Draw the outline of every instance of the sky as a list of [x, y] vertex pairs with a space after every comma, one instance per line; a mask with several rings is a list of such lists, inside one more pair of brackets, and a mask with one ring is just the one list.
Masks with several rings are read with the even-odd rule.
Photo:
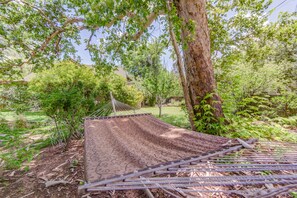
[[[280, 12], [297, 12], [297, 0], [274, 0], [273, 2], [268, 9], [269, 10], [278, 6], [274, 12], [269, 17], [269, 21], [276, 21]], [[86, 46], [84, 42], [84, 40], [89, 38], [90, 34], [87, 30], [83, 30], [80, 34], [81, 38], [81, 44], [79, 45], [74, 44], [77, 51], [77, 55], [80, 56], [83, 64], [92, 65], [93, 63], [90, 56], [88, 51], [86, 50]], [[166, 50], [165, 54], [163, 55], [162, 60], [164, 66], [169, 69], [172, 68], [173, 62], [173, 61], [170, 57], [170, 51]], [[158, 24], [154, 24], [156, 26], [155, 31], [153, 34], [158, 34], [159, 29]]]

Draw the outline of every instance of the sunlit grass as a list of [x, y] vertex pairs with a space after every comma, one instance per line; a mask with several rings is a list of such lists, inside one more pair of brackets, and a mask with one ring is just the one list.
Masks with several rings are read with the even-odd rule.
[[50, 130], [54, 127], [49, 121], [50, 119], [41, 112], [25, 112], [18, 116], [15, 112], [5, 111], [0, 113], [0, 161], [4, 159], [4, 167], [7, 169], [20, 169], [24, 161], [28, 162], [32, 160], [34, 155], [38, 153], [40, 149], [50, 145], [51, 142], [49, 138], [50, 134]]
[[0, 113], [0, 120], [3, 119], [10, 122], [14, 121], [21, 117], [24, 117], [27, 121], [32, 122], [41, 122], [49, 120], [49, 118], [42, 112], [25, 112], [21, 114], [17, 115], [15, 112], [11, 111], [3, 111], [1, 112]]
[[163, 116], [159, 117], [159, 108], [157, 107], [147, 107], [140, 109], [144, 112], [150, 113], [159, 119], [165, 122], [178, 127], [190, 129], [190, 124], [188, 118], [186, 114], [181, 108], [182, 107], [168, 107], [164, 106], [166, 107], [162, 107], [162, 115]]

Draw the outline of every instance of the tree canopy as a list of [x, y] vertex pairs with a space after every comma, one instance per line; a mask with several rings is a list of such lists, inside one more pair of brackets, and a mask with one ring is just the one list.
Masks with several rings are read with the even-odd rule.
[[[74, 0], [66, 1], [43, 1], [9, 0], [1, 2], [0, 12], [1, 16], [0, 29], [0, 56], [1, 76], [2, 80], [20, 79], [22, 75], [38, 70], [52, 67], [55, 61], [70, 58], [80, 62], [80, 57], [76, 55], [75, 44], [81, 43], [80, 32], [84, 31], [89, 34], [89, 38], [84, 40], [87, 49], [90, 53], [93, 61], [99, 66], [100, 70], [110, 72], [115, 65], [124, 64], [123, 54], [143, 46], [142, 42], [151, 40], [150, 32], [158, 22], [161, 26], [157, 36], [161, 42], [168, 45], [173, 39], [170, 30], [170, 23], [177, 42], [175, 54], [180, 52], [182, 65], [179, 73], [184, 76], [185, 82], [183, 86], [189, 112], [193, 112], [194, 117], [198, 111], [193, 107], [201, 102], [198, 98], [202, 98], [208, 94], [213, 94], [213, 98], [206, 102], [213, 106], [219, 117], [223, 115], [220, 109], [221, 103], [217, 91], [215, 79], [225, 81], [224, 76], [239, 62], [247, 62], [255, 67], [263, 67], [269, 60], [276, 64], [286, 61], [294, 64], [296, 60], [296, 13], [283, 13], [276, 22], [271, 22], [267, 19], [274, 9], [267, 10], [273, 1], [256, 0], [244, 1], [234, 0], [230, 1], [216, 0], [207, 1], [206, 6], [204, 1], [197, 0], [195, 4], [191, 4], [195, 1], [162, 1], [158, 0], [150, 1], [146, 0], [142, 1], [78, 1]], [[292, 81], [294, 80], [294, 66], [289, 69], [287, 73]], [[197, 45], [200, 38], [203, 44], [198, 51]], [[209, 37], [199, 30], [203, 27], [207, 34], [209, 28]], [[215, 68], [215, 78], [213, 77], [212, 63]], [[201, 10], [192, 16], [185, 13], [195, 12]], [[197, 5], [197, 9], [191, 10]], [[287, 83], [291, 86], [295, 83]], [[207, 19], [203, 13], [207, 14]], [[204, 61], [202, 57], [207, 57]], [[208, 68], [205, 72], [203, 68]], [[206, 89], [207, 85], [211, 85]]]

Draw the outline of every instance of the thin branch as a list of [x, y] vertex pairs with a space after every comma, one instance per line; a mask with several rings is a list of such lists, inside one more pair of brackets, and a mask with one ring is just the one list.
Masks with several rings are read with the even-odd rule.
[[59, 45], [62, 38], [62, 36], [60, 35], [58, 35], [58, 39], [56, 41], [55, 46], [55, 50], [57, 54], [60, 52], [60, 48]]
[[0, 2], [0, 4], [4, 5], [5, 4], [9, 4], [7, 3], [14, 1], [12, 0], [6, 0], [8, 1]]
[[88, 40], [86, 47], [88, 49], [90, 46], [91, 41], [93, 36], [94, 36], [95, 30], [93, 30], [92, 29], [91, 34]]
[[86, 21], [85, 20], [84, 18], [70, 18], [67, 20], [66, 21], [63, 25], [63, 27], [65, 27], [69, 24], [77, 23], [82, 22]]
[[[60, 29], [55, 31], [49, 36], [48, 36], [41, 46], [38, 50], [39, 51], [44, 51], [45, 49], [48, 45], [51, 40], [59, 34], [65, 31], [66, 30]], [[36, 55], [37, 51], [34, 51], [31, 56], [32, 57], [34, 57]]]
[[19, 1], [26, 5], [32, 8], [33, 9], [37, 10], [49, 24], [54, 28], [56, 28], [55, 24], [47, 17], [43, 10], [35, 6], [30, 4], [31, 3], [29, 3], [25, 1], [21, 0]]
[[139, 32], [138, 32], [133, 36], [133, 40], [138, 40], [144, 32], [154, 21], [158, 16], [158, 14], [157, 14], [153, 12], [153, 13], [150, 14], [147, 18], [146, 22]]

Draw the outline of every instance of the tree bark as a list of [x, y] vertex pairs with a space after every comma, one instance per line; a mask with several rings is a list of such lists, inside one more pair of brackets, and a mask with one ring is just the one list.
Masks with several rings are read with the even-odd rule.
[[182, 42], [184, 46], [184, 54], [185, 72], [188, 85], [187, 84], [189, 95], [189, 102], [193, 109], [194, 114], [198, 113], [202, 113], [193, 107], [199, 105], [200, 101], [208, 94], [214, 94], [207, 102], [213, 107], [213, 110], [214, 117], [218, 119], [224, 116], [222, 109], [221, 100], [216, 91], [216, 82], [214, 76], [214, 69], [211, 61], [210, 46], [210, 41], [205, 0], [176, 0], [174, 2], [177, 9], [177, 12], [182, 21]]
[[[169, 18], [169, 31], [175, 53], [176, 54], [178, 71], [180, 78], [183, 91], [185, 100], [185, 104], [188, 111], [188, 116], [191, 127], [192, 130], [196, 130], [196, 128], [194, 124], [194, 110], [192, 106], [191, 106], [189, 93], [188, 90], [186, 79], [184, 73], [184, 69], [183, 71], [184, 65], [182, 59], [182, 57], [180, 53], [178, 45], [175, 34], [172, 28], [172, 24]], [[168, 5], [168, 6], [170, 10], [170, 5]]]
[[163, 116], [162, 115], [162, 98], [159, 96], [157, 96], [157, 103], [159, 110], [159, 117]]

